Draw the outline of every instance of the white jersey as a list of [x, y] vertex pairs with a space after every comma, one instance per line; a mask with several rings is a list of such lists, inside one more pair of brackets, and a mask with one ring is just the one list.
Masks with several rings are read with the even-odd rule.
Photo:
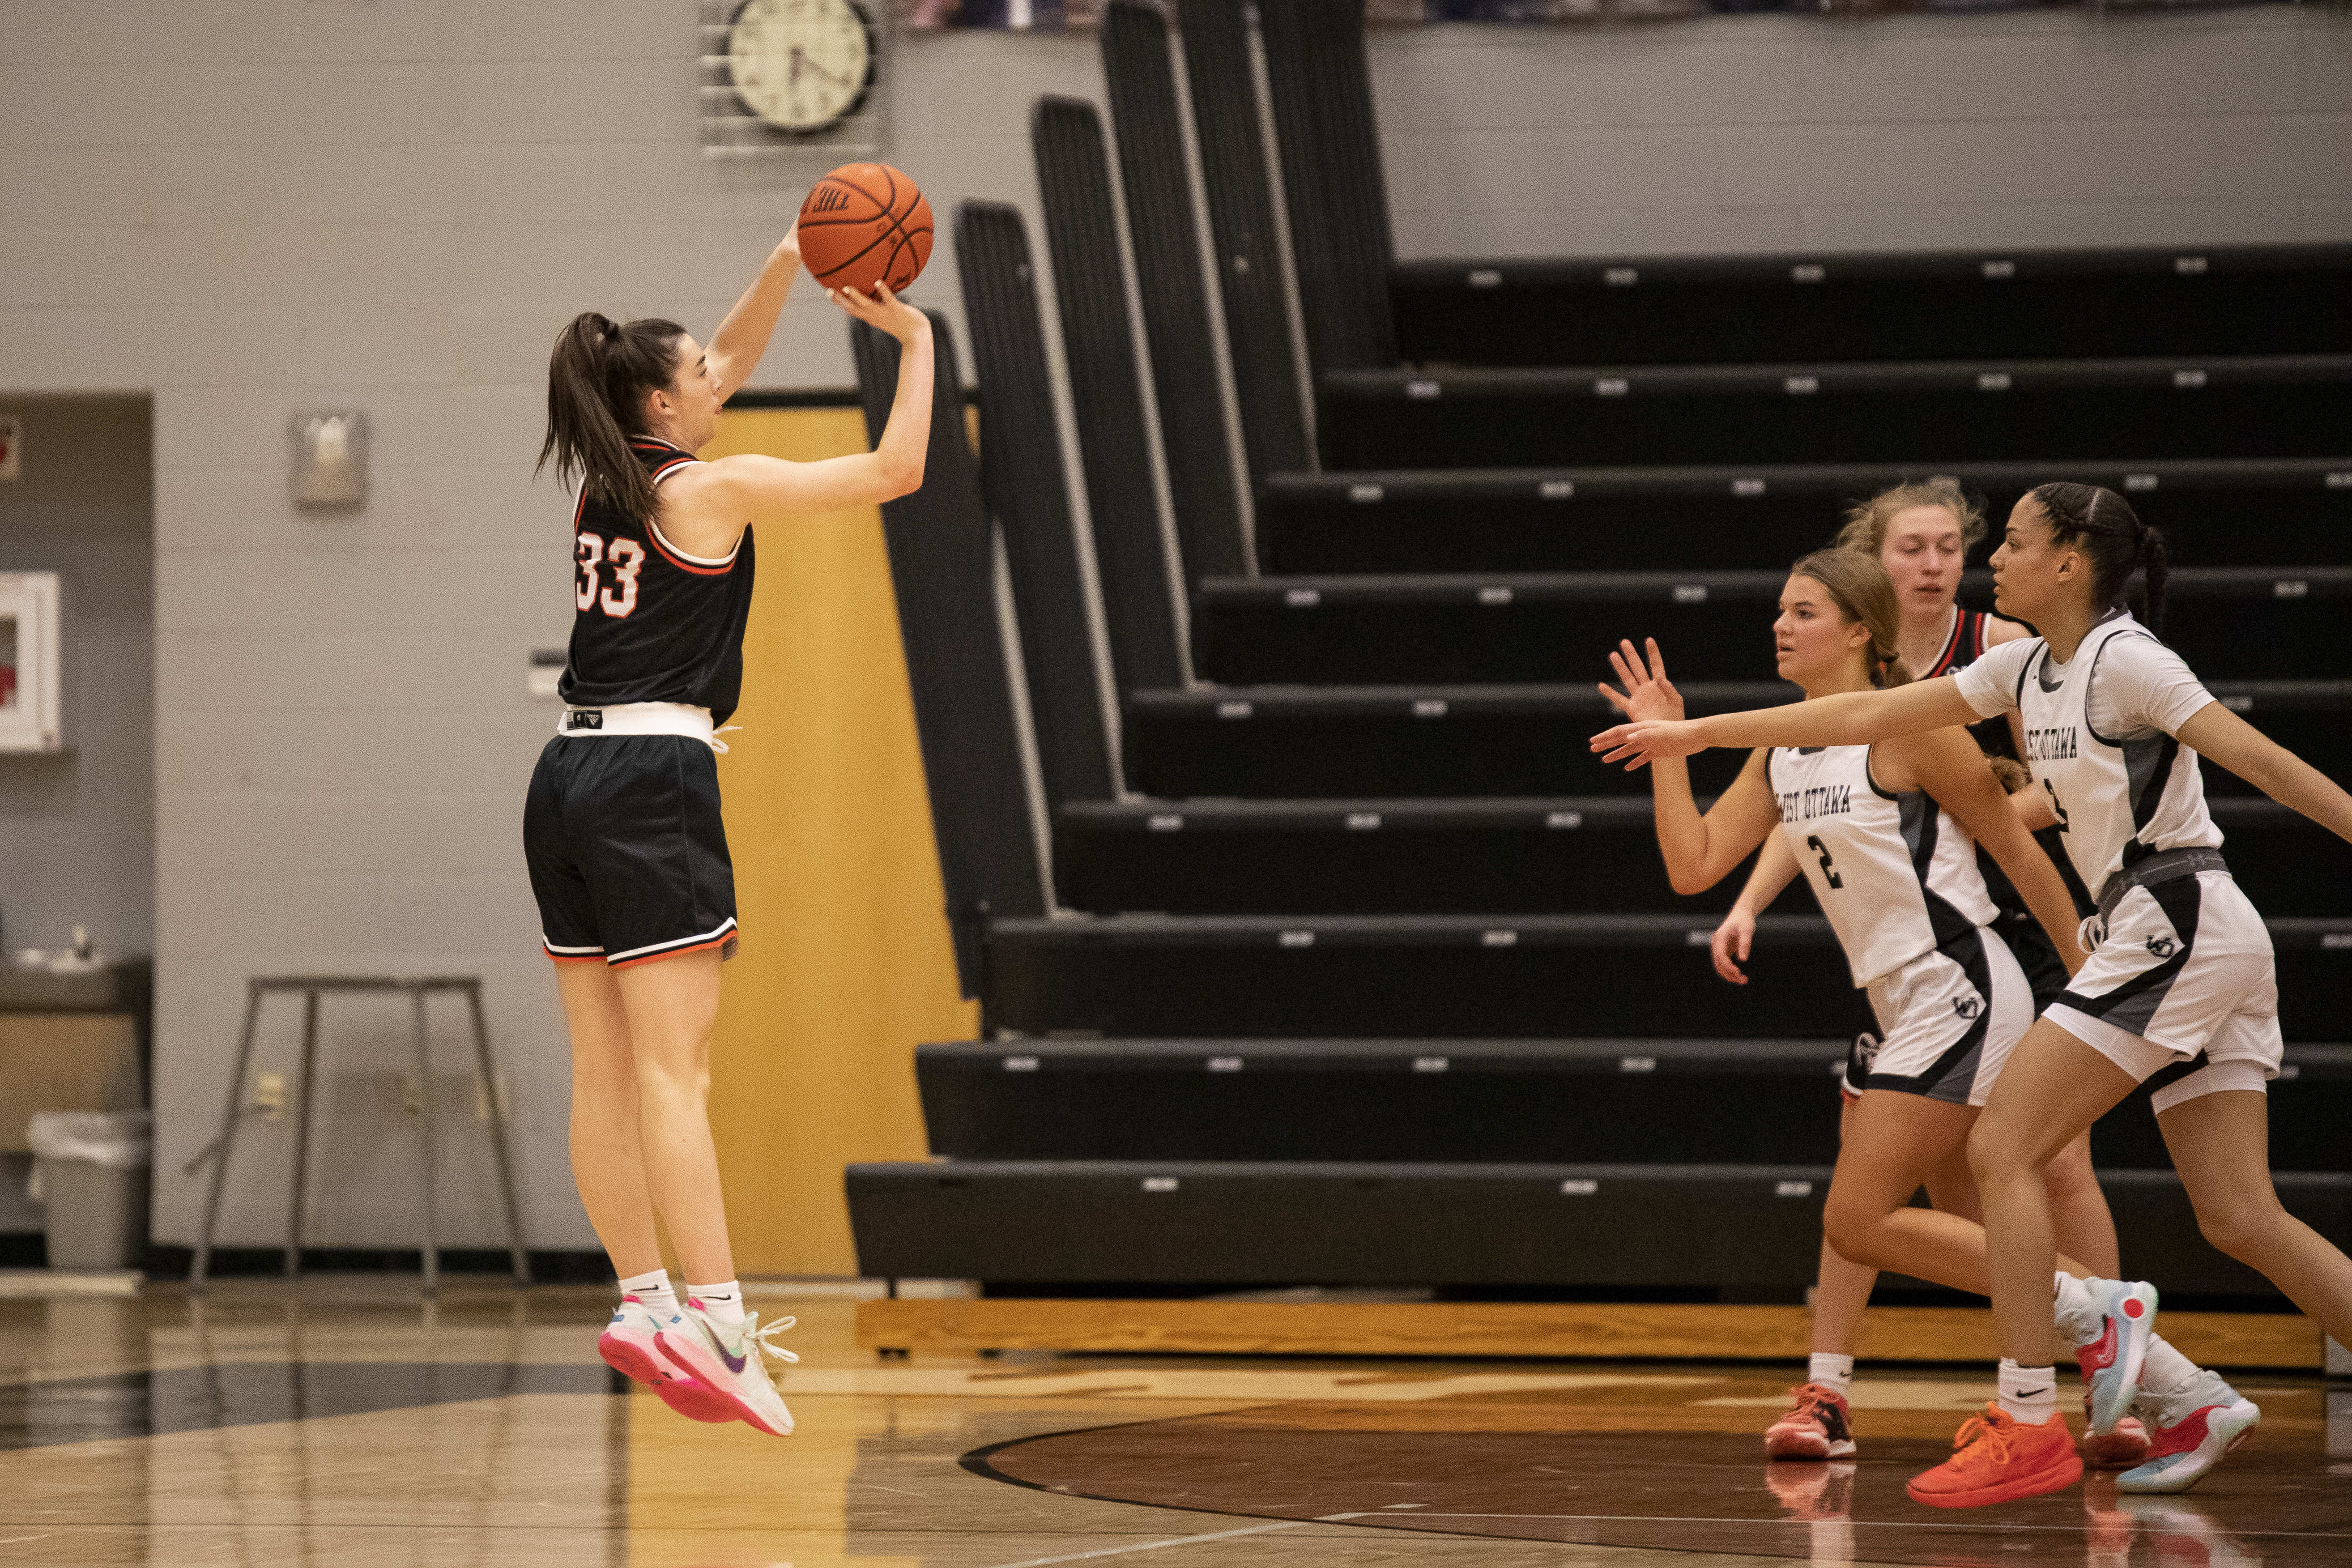
[[1880, 788], [1869, 771], [1870, 746], [1846, 745], [1823, 748], [1775, 748], [1768, 754], [1766, 773], [1790, 844], [1848, 958], [1854, 984], [1860, 988], [1931, 952], [1968, 938], [1998, 917], [1978, 868], [1972, 837], [1922, 790], [1891, 794]]
[[2197, 753], [2173, 737], [2181, 723], [2213, 700], [2178, 658], [2131, 616], [2118, 609], [2089, 631], [2069, 662], [2059, 664], [2039, 637], [2002, 645], [1957, 674], [1958, 689], [1976, 711], [1986, 718], [2015, 709], [2021, 716], [2029, 767], [2053, 801], [2071, 861], [2095, 896], [2117, 871], [2156, 851], [2197, 847], [2218, 848], [2224, 840], [2207, 809]]

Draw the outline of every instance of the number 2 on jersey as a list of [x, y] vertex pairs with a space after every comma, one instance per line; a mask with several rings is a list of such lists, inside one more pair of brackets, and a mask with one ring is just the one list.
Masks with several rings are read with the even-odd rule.
[[[579, 581], [575, 588], [575, 605], [582, 612], [599, 607], [612, 618], [626, 618], [636, 605], [638, 578], [646, 553], [642, 544], [623, 535], [608, 542], [594, 532], [582, 531], [576, 535], [575, 547]], [[613, 566], [614, 587], [601, 587], [599, 567], [605, 563]]]
[[1817, 853], [1828, 887], [1833, 889], [1840, 889], [1843, 886], [1842, 879], [1833, 867], [1832, 858], [1818, 835], [1809, 836], [1806, 841], [1808, 847]]

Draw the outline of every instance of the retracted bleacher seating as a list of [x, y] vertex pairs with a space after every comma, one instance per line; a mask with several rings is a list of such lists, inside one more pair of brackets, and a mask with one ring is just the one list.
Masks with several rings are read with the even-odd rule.
[[[2084, 479], [2125, 490], [2173, 543], [2170, 635], [2223, 700], [2337, 777], [2352, 775], [2352, 659], [2330, 626], [2352, 592], [2352, 247], [1392, 263], [1357, 0], [1244, 8], [1239, 0], [1178, 0], [1179, 69], [1165, 7], [1111, 0], [1102, 33], [1117, 153], [1091, 103], [1043, 100], [1032, 131], [1079, 464], [1066, 479], [1034, 254], [1015, 208], [968, 202], [955, 233], [982, 410], [981, 458], [934, 433], [934, 486], [886, 509], [906, 615], [929, 605], [955, 636], [908, 634], [936, 824], [984, 1011], [982, 1039], [922, 1047], [916, 1062], [935, 1162], [850, 1167], [851, 1214], [866, 1273], [975, 1278], [998, 1293], [1197, 1291], [1307, 1284], [1794, 1300], [1811, 1281], [1838, 1118], [1832, 1076], [1867, 1011], [1811, 902], [1793, 893], [1763, 923], [1745, 988], [1715, 978], [1706, 942], [1737, 886], [1677, 900], [1656, 864], [1645, 781], [1591, 759], [1605, 650], [1621, 636], [1658, 635], [1696, 711], [1789, 700], [1767, 664], [1769, 609], [1790, 559], [1828, 541], [1842, 504], [1901, 479], [1954, 473], [2002, 510], [2042, 479]], [[2217, 772], [2215, 812], [2277, 946], [2289, 1071], [2273, 1089], [2273, 1155], [2288, 1207], [2341, 1242], [2352, 1238], [2352, 1060], [2339, 1011], [2352, 986], [2352, 851]], [[2094, 1133], [2127, 1258], [2174, 1292], [2253, 1297], [2268, 1288], [2201, 1243], [2144, 1104], [2126, 1104]], [[1010, 650], [1024, 675], [1050, 839], [1051, 909], [1023, 901], [1030, 829], [1005, 795], [1014, 704], [994, 689]], [[860, 342], [869, 418], [887, 406], [888, 345]], [[1009, 626], [981, 561], [992, 526], [1012, 578]], [[1253, 51], [1262, 49], [1282, 207], [1261, 133]], [[1212, 265], [1203, 268], [1184, 121], [1189, 114]], [[918, 560], [924, 528], [952, 541], [953, 560]], [[1700, 788], [1720, 788], [1739, 760], [1708, 754]], [[1120, 262], [1121, 192], [1139, 301]]]

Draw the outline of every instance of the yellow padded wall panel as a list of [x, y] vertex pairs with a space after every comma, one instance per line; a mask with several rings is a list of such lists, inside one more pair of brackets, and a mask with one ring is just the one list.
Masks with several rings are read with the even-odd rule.
[[[918, 1042], [971, 1037], [977, 1008], [958, 999], [940, 877], [878, 508], [756, 521], [758, 578], [746, 640], [744, 698], [719, 766], [742, 931], [740, 956], [726, 965], [712, 1057], [711, 1113], [739, 1272], [746, 1276], [853, 1274], [856, 1268], [843, 1193], [842, 1167], [856, 1161], [920, 1159], [927, 1153], [912, 1068]], [[806, 461], [868, 449], [862, 416], [852, 408], [727, 412], [705, 458], [749, 451]]]

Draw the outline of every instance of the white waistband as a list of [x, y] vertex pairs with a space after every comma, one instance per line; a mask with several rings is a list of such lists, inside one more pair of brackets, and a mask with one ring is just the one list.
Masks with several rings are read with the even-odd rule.
[[717, 752], [726, 752], [726, 745], [717, 740], [711, 715], [708, 708], [668, 702], [643, 702], [596, 708], [567, 707], [559, 721], [557, 735], [569, 738], [638, 735], [672, 734], [701, 741]]

